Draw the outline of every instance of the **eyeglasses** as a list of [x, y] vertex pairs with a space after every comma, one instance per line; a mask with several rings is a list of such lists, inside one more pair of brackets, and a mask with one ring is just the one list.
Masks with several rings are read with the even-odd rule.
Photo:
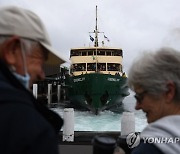
[[140, 93], [136, 93], [134, 96], [137, 102], [140, 103], [143, 101], [144, 97], [147, 92], [148, 91], [144, 91]]

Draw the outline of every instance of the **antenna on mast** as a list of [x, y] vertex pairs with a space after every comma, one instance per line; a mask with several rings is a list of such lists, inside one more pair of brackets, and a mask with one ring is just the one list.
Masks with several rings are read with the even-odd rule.
[[94, 32], [95, 34], [95, 39], [94, 46], [97, 47], [98, 47], [98, 35], [99, 31], [98, 33], [97, 19], [97, 4], [96, 7], [96, 24]]
[[105, 33], [103, 32], [99, 32], [98, 27], [98, 21], [97, 17], [98, 19], [97, 14], [97, 4], [96, 7], [96, 21], [95, 28], [93, 32], [89, 32], [89, 33], [93, 33], [94, 35], [94, 39], [93, 36], [92, 38], [90, 34], [90, 39], [93, 43], [94, 41], [94, 47], [99, 47], [98, 36], [99, 33]]

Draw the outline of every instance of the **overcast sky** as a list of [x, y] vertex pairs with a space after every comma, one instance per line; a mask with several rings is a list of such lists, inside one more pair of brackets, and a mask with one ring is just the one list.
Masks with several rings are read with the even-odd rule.
[[89, 32], [93, 31], [95, 26], [95, 6], [98, 5], [98, 25], [99, 31], [104, 32], [107, 37], [109, 38], [110, 42], [105, 42], [106, 46], [121, 48], [124, 50], [124, 57], [123, 61], [124, 69], [127, 72], [134, 58], [138, 56], [143, 50], [154, 50], [164, 46], [172, 47], [176, 49], [180, 50], [180, 0], [0, 0], [0, 6], [9, 5], [17, 5], [32, 10], [41, 17], [49, 33], [53, 45], [65, 59], [69, 60], [69, 52], [71, 48], [89, 46], [90, 41], [89, 36]]

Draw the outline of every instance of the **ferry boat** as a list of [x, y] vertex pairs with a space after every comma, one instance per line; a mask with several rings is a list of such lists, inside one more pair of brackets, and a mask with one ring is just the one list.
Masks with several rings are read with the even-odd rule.
[[[67, 94], [69, 99], [71, 103], [76, 108], [80, 108], [89, 110], [96, 114], [97, 114], [101, 111], [106, 110], [113, 110], [121, 106], [124, 98], [129, 95], [128, 88], [126, 84], [127, 78], [123, 69], [122, 65], [123, 55], [123, 50], [120, 48], [114, 48], [105, 46], [103, 41], [101, 46], [99, 46], [99, 40], [98, 36], [102, 33], [105, 39], [107, 39], [103, 32], [99, 32], [97, 24], [97, 5], [96, 8], [96, 24], [94, 32], [90, 32], [90, 40], [93, 41], [93, 46], [88, 47], [74, 48], [70, 49], [70, 59], [71, 63], [70, 70], [70, 75], [66, 77], [65, 81], [67, 88]], [[92, 35], [93, 33], [94, 37]]]

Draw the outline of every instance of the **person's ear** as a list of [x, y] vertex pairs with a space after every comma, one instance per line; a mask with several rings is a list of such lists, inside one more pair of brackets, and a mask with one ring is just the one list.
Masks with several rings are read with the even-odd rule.
[[4, 61], [9, 65], [13, 65], [17, 62], [16, 59], [17, 61], [16, 56], [17, 56], [20, 49], [20, 38], [16, 36], [12, 36], [12, 37], [5, 41], [2, 46], [2, 56]]
[[170, 81], [167, 83], [168, 92], [167, 90], [166, 94], [166, 98], [167, 102], [172, 102], [172, 101], [174, 98], [176, 90], [176, 86], [174, 82]]

